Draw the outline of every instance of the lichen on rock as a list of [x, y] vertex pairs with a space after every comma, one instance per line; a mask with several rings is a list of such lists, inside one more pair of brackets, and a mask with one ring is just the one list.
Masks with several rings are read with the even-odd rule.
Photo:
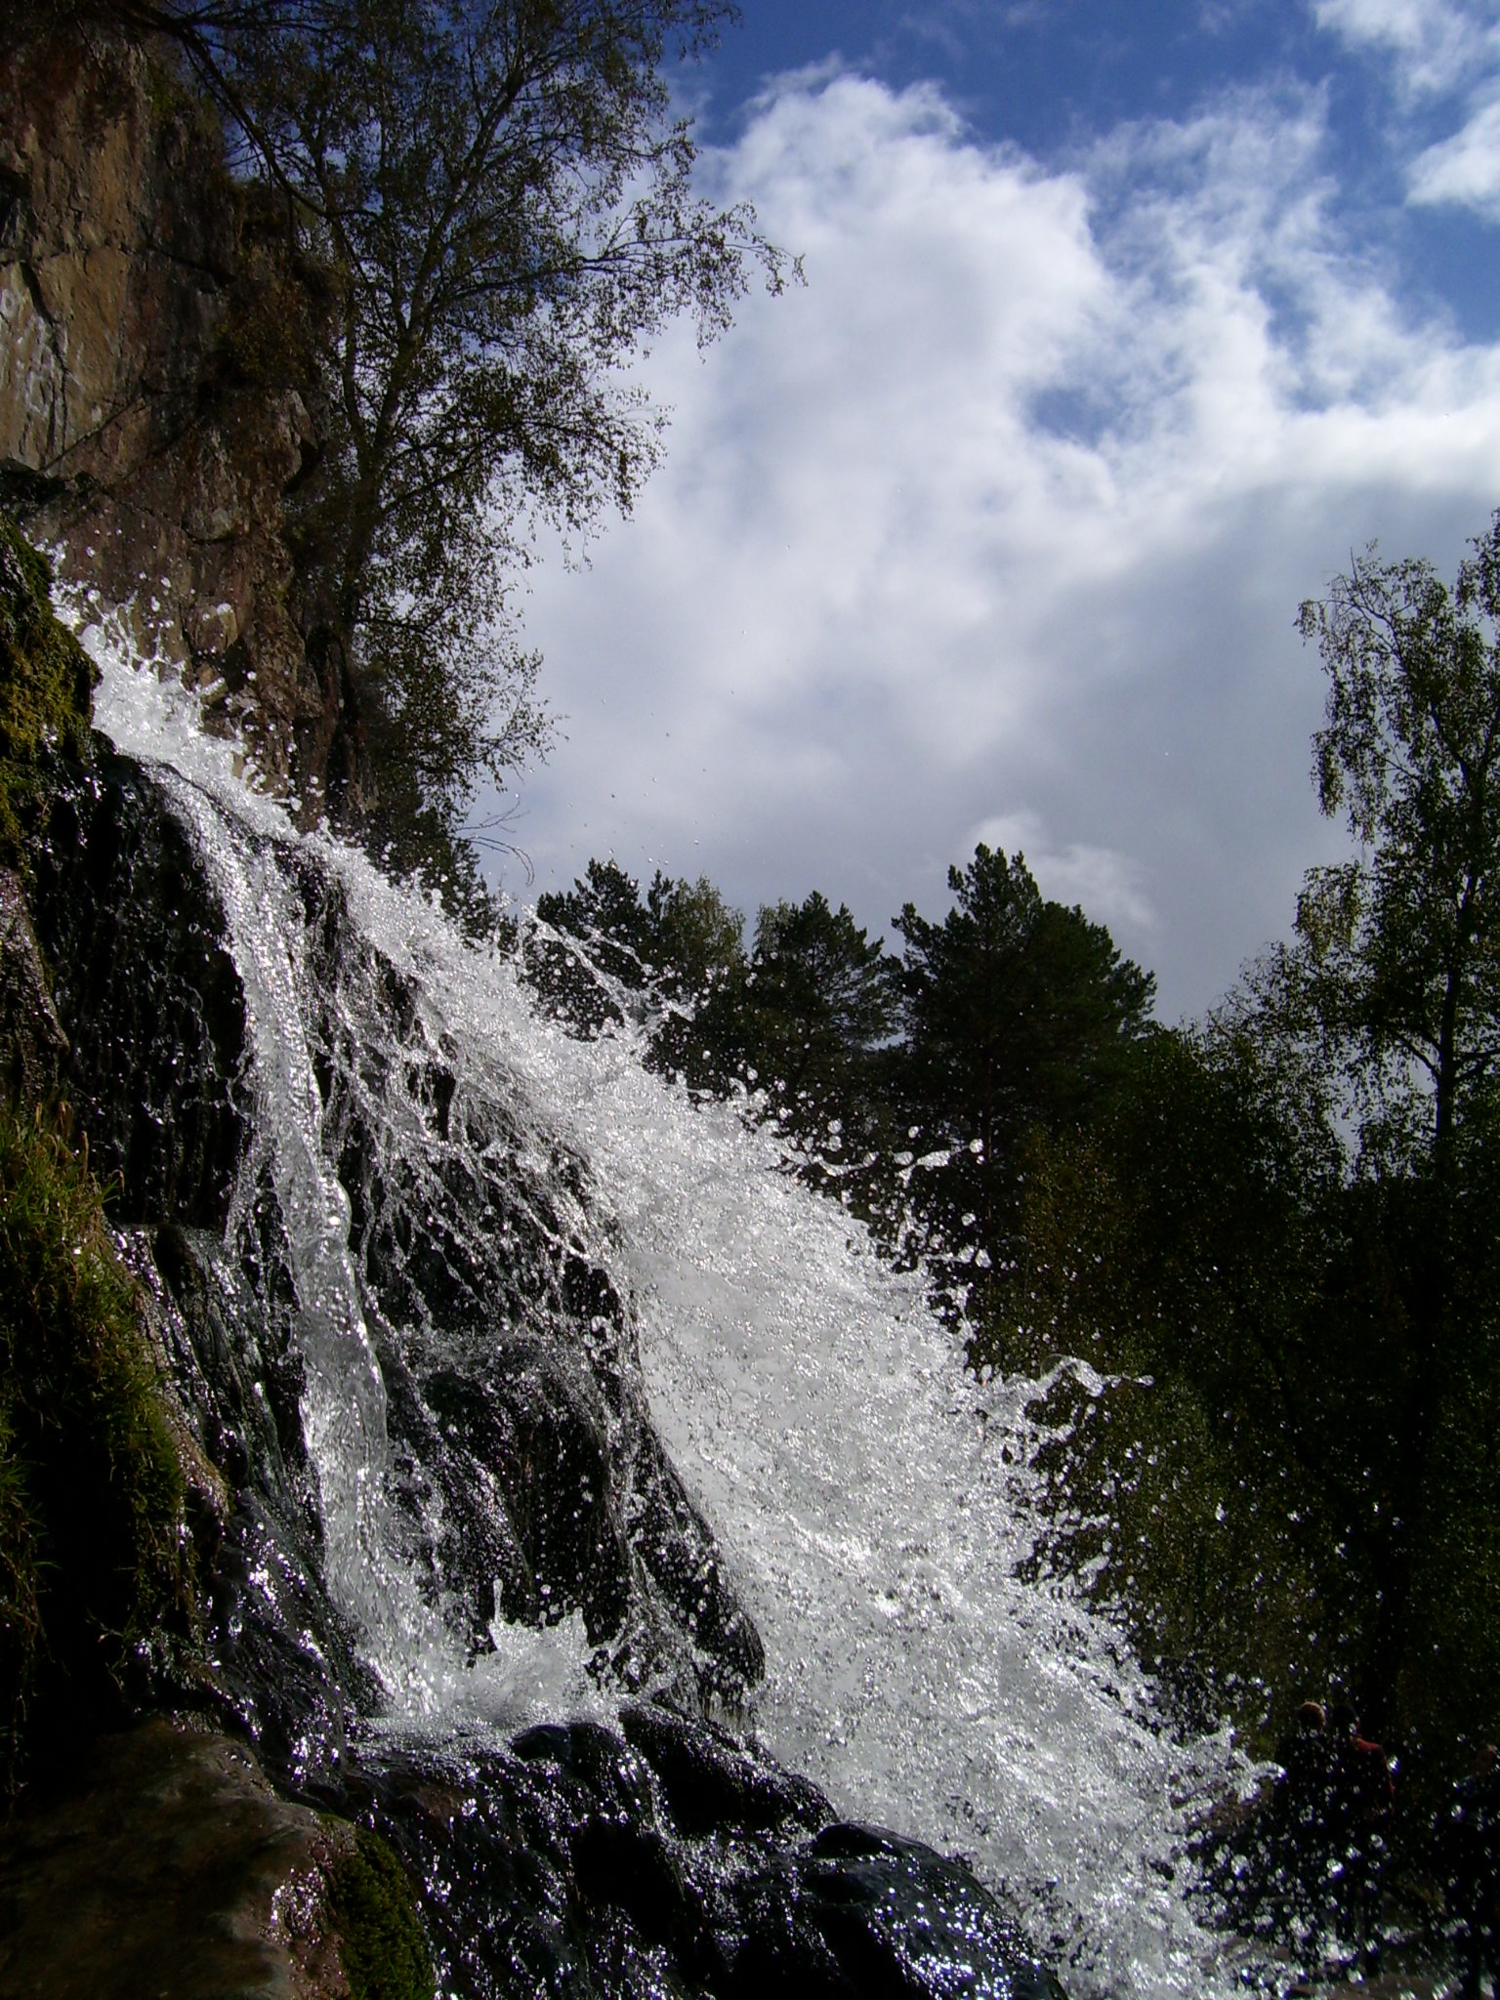
[[0, 1614], [5, 1634], [4, 1682], [0, 1687], [0, 1783], [11, 1781], [32, 1741], [118, 1718], [122, 1685], [137, 1649], [168, 1633], [189, 1634], [193, 1618], [192, 1551], [185, 1524], [185, 1488], [179, 1450], [164, 1412], [157, 1369], [144, 1335], [134, 1283], [109, 1238], [97, 1185], [59, 1136], [9, 1115], [0, 1118], [0, 1425], [4, 1434], [0, 1499], [11, 1524]]

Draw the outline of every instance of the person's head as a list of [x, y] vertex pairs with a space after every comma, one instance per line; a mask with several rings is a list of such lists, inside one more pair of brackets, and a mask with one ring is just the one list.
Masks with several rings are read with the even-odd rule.
[[1352, 1737], [1358, 1733], [1358, 1720], [1356, 1712], [1352, 1705], [1346, 1701], [1340, 1701], [1332, 1706], [1328, 1715], [1328, 1724], [1332, 1733], [1340, 1737]]
[[1310, 1699], [1305, 1701], [1299, 1706], [1296, 1716], [1296, 1727], [1299, 1734], [1310, 1735], [1322, 1734], [1325, 1730], [1327, 1718], [1322, 1704]]

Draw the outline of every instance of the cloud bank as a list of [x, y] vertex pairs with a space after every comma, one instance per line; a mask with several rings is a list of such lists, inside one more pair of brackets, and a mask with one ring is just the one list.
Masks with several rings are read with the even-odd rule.
[[[1338, 844], [1315, 814], [1307, 742], [1321, 712], [1321, 671], [1293, 634], [1294, 610], [1370, 538], [1450, 567], [1500, 497], [1500, 351], [1407, 316], [1389, 271], [1339, 234], [1320, 92], [1293, 86], [1217, 100], [1189, 122], [1133, 124], [1058, 166], [976, 139], [938, 92], [827, 71], [782, 78], [751, 109], [738, 143], [704, 161], [714, 193], [754, 198], [767, 233], [805, 255], [809, 284], [781, 301], [748, 300], [733, 334], [703, 358], [686, 338], [662, 344], [641, 378], [674, 413], [667, 461], [629, 523], [610, 528], [583, 571], [543, 561], [524, 612], [567, 737], [526, 790], [514, 833], [548, 888], [606, 852], [637, 873], [709, 874], [743, 907], [820, 888], [878, 931], [908, 897], [934, 916], [947, 907], [946, 870], [982, 839], [1027, 850], [1048, 893], [1080, 901], [1161, 976], [1163, 1014], [1203, 1007], [1266, 937], [1285, 931], [1302, 869]], [[1441, 56], [1448, 9], [1402, 0], [1328, 0], [1325, 21], [1408, 62], [1415, 87]]]

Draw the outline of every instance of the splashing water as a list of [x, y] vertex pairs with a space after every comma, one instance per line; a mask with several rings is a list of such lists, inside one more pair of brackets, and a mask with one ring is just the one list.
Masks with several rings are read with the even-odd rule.
[[460, 939], [430, 903], [325, 835], [296, 836], [282, 809], [243, 786], [231, 747], [201, 735], [182, 689], [131, 665], [116, 635], [96, 624], [81, 633], [103, 670], [96, 720], [120, 748], [153, 767], [213, 875], [246, 995], [258, 1120], [256, 1171], [270, 1178], [287, 1219], [307, 1382], [302, 1418], [320, 1492], [333, 1592], [357, 1623], [399, 1720], [504, 1727], [594, 1704], [580, 1619], [542, 1632], [496, 1627], [497, 1652], [470, 1665], [415, 1585], [389, 1501], [385, 1395], [348, 1247], [349, 1201], [326, 1155], [311, 1035], [308, 915], [293, 878], [299, 853], [339, 880], [354, 927], [419, 991], [424, 1033], [471, 1088], [505, 1099], [542, 1151], [560, 1141], [587, 1162], [588, 1199], [569, 1220], [634, 1307], [653, 1417], [679, 1471], [717, 1533], [769, 1656], [748, 1720], [773, 1753], [826, 1788], [837, 1809], [964, 1854], [991, 1885], [1005, 1884], [1076, 1994], [1176, 1995], [1230, 1987], [1220, 1940], [1198, 1929], [1182, 1900], [1185, 1813], [1237, 1776], [1225, 1741], [1180, 1746], [1158, 1724], [1150, 1688], [1113, 1632], [1068, 1593], [1017, 1580], [1029, 1544], [1021, 1412], [1035, 1385], [979, 1389], [912, 1278], [891, 1272], [839, 1207], [779, 1172], [776, 1142], [725, 1105], [700, 1106], [642, 1066], [628, 1035], [580, 1043], [532, 1012], [512, 962]]

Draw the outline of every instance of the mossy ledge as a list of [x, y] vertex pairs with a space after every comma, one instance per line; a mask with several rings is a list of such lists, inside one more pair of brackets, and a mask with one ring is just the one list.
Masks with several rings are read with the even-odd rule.
[[87, 761], [90, 753], [92, 689], [98, 673], [75, 638], [55, 617], [50, 603], [51, 569], [45, 557], [30, 546], [9, 517], [0, 511], [0, 864], [13, 864], [22, 858], [23, 816], [43, 788], [46, 759], [59, 754], [75, 761]]
[[[119, 1259], [105, 1220], [103, 1190], [65, 1141], [67, 1107], [6, 1088], [0, 1126], [0, 1794], [12, 1791], [28, 1755], [52, 1736], [68, 1739], [121, 1717], [125, 1684], [164, 1640], [189, 1637], [194, 1619], [193, 1566], [180, 1452], [166, 1411], [134, 1280]], [[88, 761], [94, 668], [50, 608], [50, 565], [0, 513], [0, 864], [25, 864], [25, 840], [45, 817], [48, 763]]]
[[403, 1866], [388, 1844], [370, 1829], [359, 1827], [354, 1847], [331, 1864], [328, 1873], [326, 1908], [330, 1924], [337, 1935], [342, 1967], [353, 2000], [431, 2000], [435, 1990], [433, 1970], [413, 1890]]
[[0, 1116], [0, 1607], [0, 1785], [12, 1787], [28, 1753], [55, 1737], [69, 1739], [121, 1718], [134, 1672], [167, 1641], [190, 1638], [194, 1614], [194, 1577], [183, 1474], [175, 1436], [163, 1409], [156, 1366], [143, 1330], [135, 1281], [120, 1262], [106, 1225], [100, 1188], [60, 1136], [7, 1114]]

